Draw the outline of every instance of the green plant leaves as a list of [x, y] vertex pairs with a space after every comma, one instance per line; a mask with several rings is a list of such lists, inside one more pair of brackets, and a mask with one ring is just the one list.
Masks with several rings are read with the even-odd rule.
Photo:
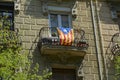
[[[8, 24], [10, 24], [8, 20], [6, 19], [7, 17], [3, 18], [0, 18], [0, 77], [1, 77], [5, 80], [43, 80], [47, 78], [51, 75], [51, 73], [45, 70], [42, 75], [38, 75], [39, 69], [39, 64], [36, 63], [35, 67], [31, 69], [31, 65], [32, 63], [28, 58], [28, 52], [24, 52], [21, 47], [19, 38], [17, 33], [13, 31], [9, 30], [10, 25]], [[3, 21], [5, 25], [3, 29], [3, 27], [2, 23]]]

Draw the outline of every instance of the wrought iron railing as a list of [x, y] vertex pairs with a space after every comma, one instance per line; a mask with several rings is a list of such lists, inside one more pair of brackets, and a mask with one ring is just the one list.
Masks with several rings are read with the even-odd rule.
[[73, 48], [78, 49], [83, 49], [81, 50], [85, 49], [85, 51], [88, 47], [88, 44], [86, 39], [85, 38], [85, 31], [81, 29], [74, 29], [74, 42], [73, 40], [72, 45], [66, 46], [60, 45], [60, 40], [58, 32], [56, 27], [50, 27], [52, 28], [48, 27], [43, 27], [42, 29], [41, 27], [40, 34], [40, 42], [43, 44], [40, 46], [45, 45], [49, 45], [53, 46], [54, 44], [54, 48], [56, 46], [65, 47], [73, 49]]
[[115, 34], [114, 34], [111, 40], [112, 42], [112, 44], [111, 51], [113, 55], [119, 55], [120, 57], [120, 32]]

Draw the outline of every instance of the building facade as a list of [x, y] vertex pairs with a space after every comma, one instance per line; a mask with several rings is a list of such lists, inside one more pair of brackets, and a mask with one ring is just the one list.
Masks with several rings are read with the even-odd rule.
[[[0, 12], [2, 16], [7, 15], [11, 17], [10, 19], [12, 24], [10, 25], [15, 27], [11, 27], [11, 29], [12, 30], [18, 29], [22, 41], [23, 47], [24, 49], [29, 51], [29, 55], [32, 57], [33, 63], [33, 64], [38, 63], [40, 64], [40, 69], [39, 67], [40, 73], [43, 69], [47, 68], [53, 73], [52, 80], [114, 80], [114, 73], [115, 75], [114, 64], [112, 63], [113, 57], [113, 55], [111, 51], [111, 47], [113, 46], [113, 41], [112, 40], [114, 35], [117, 33], [119, 34], [120, 29], [119, 24], [120, 10], [120, 6], [118, 5], [119, 1], [107, 1], [79, 0], [15, 0], [17, 1], [9, 0], [1, 0], [0, 3]], [[58, 30], [61, 27], [69, 29], [73, 29], [73, 35], [70, 35], [72, 37], [65, 37], [65, 34], [64, 36], [63, 43], [59, 43], [63, 40], [62, 39]], [[66, 38], [66, 40], [71, 43], [65, 43]], [[119, 37], [117, 41], [120, 41]], [[73, 40], [70, 38], [74, 38]], [[114, 54], [114, 49], [113, 52]], [[71, 33], [72, 34], [72, 30]]]

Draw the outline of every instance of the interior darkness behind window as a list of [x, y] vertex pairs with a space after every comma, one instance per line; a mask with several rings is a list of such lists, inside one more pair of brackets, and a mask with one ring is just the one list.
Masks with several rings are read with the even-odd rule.
[[[14, 3], [12, 2], [0, 2], [0, 17], [1, 19], [5, 18], [5, 21], [1, 21], [2, 25], [3, 23], [2, 28], [6, 28], [4, 27], [7, 26], [9, 22], [9, 27], [10, 25], [9, 29], [12, 30], [14, 30], [14, 21], [13, 23], [14, 19]], [[7, 16], [7, 18], [4, 17]]]

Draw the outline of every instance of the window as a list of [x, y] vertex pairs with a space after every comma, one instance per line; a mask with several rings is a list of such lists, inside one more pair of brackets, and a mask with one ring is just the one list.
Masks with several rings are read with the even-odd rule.
[[49, 19], [50, 27], [52, 27], [51, 29], [51, 33], [52, 35], [56, 35], [57, 34], [56, 30], [57, 32], [56, 28], [53, 27], [61, 27], [67, 28], [72, 27], [71, 24], [71, 18], [70, 14], [49, 14]]
[[[8, 27], [10, 30], [14, 30], [14, 27], [13, 27], [15, 25], [13, 24], [14, 16], [13, 15], [14, 15], [14, 5], [13, 2], [0, 2], [0, 19], [1, 21], [0, 22], [1, 22], [2, 26], [0, 27], [5, 28]], [[5, 18], [3, 22], [2, 19]], [[6, 17], [6, 18], [5, 17]], [[9, 26], [9, 27], [8, 27]]]
[[117, 12], [118, 19], [119, 31], [120, 29], [120, 11]]
[[71, 27], [71, 19], [70, 15], [66, 14], [51, 14], [49, 15], [50, 23], [50, 27], [62, 27], [66, 28]]
[[76, 80], [76, 75], [75, 71], [76, 73], [75, 69], [61, 69], [53, 68], [52, 71], [53, 75], [52, 76], [52, 80]]

